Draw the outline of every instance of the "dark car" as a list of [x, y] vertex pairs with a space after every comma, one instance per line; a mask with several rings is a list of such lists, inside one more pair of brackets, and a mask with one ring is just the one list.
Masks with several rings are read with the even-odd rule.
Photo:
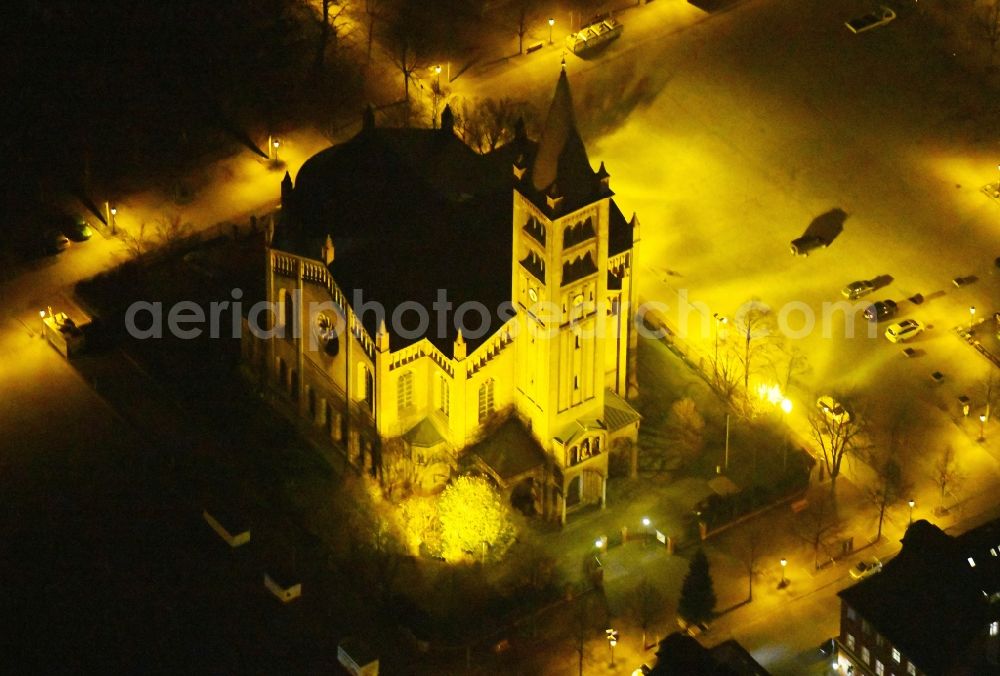
[[56, 218], [56, 225], [59, 231], [71, 240], [76, 242], [80, 242], [88, 240], [93, 236], [93, 230], [90, 225], [85, 219], [67, 215], [63, 215]]
[[864, 317], [870, 321], [882, 321], [893, 317], [897, 314], [898, 307], [896, 303], [889, 299], [874, 303], [864, 310]]
[[792, 254], [798, 256], [808, 256], [813, 249], [820, 248], [826, 248], [830, 243], [821, 237], [813, 236], [804, 236], [792, 240], [790, 244], [790, 249]]
[[44, 233], [40, 242], [43, 252], [49, 254], [56, 254], [64, 251], [69, 247], [70, 243], [69, 239], [59, 231], [55, 230], [49, 230]]

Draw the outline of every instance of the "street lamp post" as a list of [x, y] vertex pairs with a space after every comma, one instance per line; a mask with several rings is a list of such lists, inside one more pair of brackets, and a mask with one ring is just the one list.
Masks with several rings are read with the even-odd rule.
[[976, 306], [970, 306], [969, 310], [970, 314], [970, 333], [972, 333], [974, 329], [975, 318], [976, 310]]
[[440, 91], [440, 75], [442, 71], [442, 67], [439, 65], [435, 65], [434, 69], [436, 76], [436, 86], [438, 91]]
[[908, 502], [909, 512], [909, 524], [912, 525], [913, 521], [913, 509], [915, 505], [915, 501], [911, 498]]
[[117, 207], [111, 207], [110, 210], [112, 232], [112, 236], [117, 234], [116, 221]]
[[615, 666], [614, 655], [614, 649], [616, 645], [620, 633], [616, 630], [610, 628], [606, 630], [606, 636], [609, 643], [611, 657], [611, 661], [610, 666], [613, 667]]
[[979, 417], [981, 425], [980, 435], [978, 440], [981, 442], [985, 440], [985, 429], [986, 415], [982, 413]]
[[722, 326], [723, 326], [728, 322], [727, 317], [714, 313], [714, 317], [716, 321], [715, 328], [714, 353], [713, 369], [716, 381], [716, 386], [718, 386], [718, 378], [719, 374], [718, 369], [718, 357], [719, 335]]
[[554, 18], [548, 18], [549, 34], [549, 44], [552, 45], [553, 43], [553, 37], [552, 33], [554, 24], [555, 22]]
[[779, 589], [782, 589], [788, 585], [788, 581], [785, 574], [787, 563], [787, 559], [783, 558], [780, 559], [781, 573], [781, 580], [779, 584]]
[[280, 142], [276, 137], [272, 142], [274, 153], [274, 157], [273, 159], [276, 164], [279, 159], [278, 153], [279, 151]]

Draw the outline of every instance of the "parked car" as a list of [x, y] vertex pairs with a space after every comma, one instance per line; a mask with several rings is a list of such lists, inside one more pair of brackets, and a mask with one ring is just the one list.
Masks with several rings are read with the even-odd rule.
[[77, 218], [68, 223], [62, 232], [70, 239], [77, 242], [89, 240], [93, 235], [93, 230], [90, 225], [85, 219]]
[[43, 249], [45, 253], [56, 254], [66, 250], [70, 245], [69, 239], [59, 231], [55, 230], [50, 230], [44, 233], [42, 241]]
[[857, 299], [872, 292], [875, 288], [875, 284], [869, 280], [859, 280], [849, 284], [842, 289], [841, 294], [848, 299]]
[[960, 276], [962, 277], [957, 277], [952, 280], [953, 285], [957, 288], [961, 288], [967, 285], [974, 283], [978, 279], [974, 276]]
[[925, 328], [921, 322], [913, 319], [907, 319], [889, 326], [886, 330], [885, 336], [889, 341], [894, 343], [905, 342], [920, 334]]
[[867, 320], [879, 322], [894, 317], [898, 309], [897, 303], [889, 299], [874, 303], [864, 310], [864, 316]]
[[820, 248], [826, 248], [829, 244], [829, 242], [817, 236], [804, 236], [792, 240], [790, 244], [790, 249], [792, 254], [798, 256], [808, 256], [813, 249]]
[[831, 422], [840, 425], [851, 422], [851, 414], [835, 399], [829, 395], [825, 395], [818, 398], [816, 404], [817, 406]]
[[890, 22], [896, 18], [896, 13], [890, 8], [883, 5], [879, 7], [874, 11], [848, 21], [844, 23], [850, 31], [855, 34], [867, 31], [886, 24]]
[[851, 568], [850, 573], [851, 577], [855, 579], [862, 579], [882, 571], [882, 563], [877, 557], [870, 562], [861, 561], [855, 566]]

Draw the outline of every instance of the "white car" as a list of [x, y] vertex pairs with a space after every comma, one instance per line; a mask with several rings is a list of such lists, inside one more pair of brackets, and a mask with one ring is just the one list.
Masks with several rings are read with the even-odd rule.
[[921, 322], [913, 319], [907, 319], [887, 327], [885, 332], [885, 336], [890, 342], [895, 343], [905, 342], [913, 338], [922, 332], [925, 327]]
[[883, 5], [874, 11], [859, 17], [850, 20], [844, 23], [850, 31], [856, 34], [870, 30], [888, 23], [896, 18], [896, 13], [890, 8]]
[[870, 562], [861, 561], [850, 569], [850, 576], [855, 579], [863, 579], [882, 571], [882, 563], [877, 557]]
[[850, 422], [851, 418], [851, 414], [836, 400], [831, 396], [825, 395], [818, 398], [816, 404], [818, 409], [820, 409], [829, 420], [835, 424], [842, 425]]

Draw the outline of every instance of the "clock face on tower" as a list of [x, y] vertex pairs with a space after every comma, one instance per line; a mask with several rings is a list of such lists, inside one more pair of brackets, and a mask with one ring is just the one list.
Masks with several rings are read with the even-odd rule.
[[538, 298], [538, 296], [536, 290], [532, 287], [531, 286], [528, 290], [528, 295], [531, 301], [533, 302], [537, 302]]

